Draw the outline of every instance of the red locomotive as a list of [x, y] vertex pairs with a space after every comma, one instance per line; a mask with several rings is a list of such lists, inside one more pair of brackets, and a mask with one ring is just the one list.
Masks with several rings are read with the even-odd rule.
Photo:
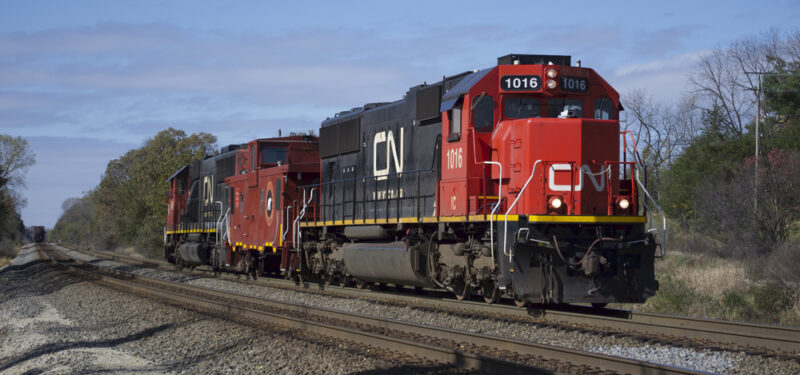
[[[477, 290], [490, 303], [505, 294], [519, 302], [574, 303], [643, 302], [657, 291], [653, 265], [657, 246], [653, 232], [646, 229], [638, 174], [641, 166], [628, 158], [626, 141], [618, 123], [619, 94], [593, 70], [571, 65], [570, 56], [510, 55], [499, 58], [497, 66], [444, 78], [441, 82], [412, 87], [401, 100], [390, 103], [373, 103], [339, 114], [322, 122], [319, 145], [307, 138], [293, 140], [303, 147], [295, 150], [283, 139], [252, 141], [247, 148], [234, 151], [236, 168], [220, 180], [225, 200], [204, 206], [211, 214], [198, 213], [185, 219], [205, 218], [198, 231], [188, 235], [167, 229], [167, 257], [176, 261], [252, 270], [293, 272], [331, 282], [363, 286], [373, 283], [447, 289], [463, 300]], [[173, 184], [171, 204], [186, 212], [193, 200]], [[290, 153], [284, 159], [274, 147], [279, 144]]]

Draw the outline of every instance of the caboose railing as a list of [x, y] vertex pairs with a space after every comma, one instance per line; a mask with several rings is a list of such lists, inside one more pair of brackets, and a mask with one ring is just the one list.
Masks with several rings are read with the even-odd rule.
[[[217, 245], [222, 246], [225, 242], [229, 235], [228, 231], [229, 223], [229, 217], [230, 209], [229, 207], [224, 215], [221, 215], [217, 221], [216, 228], [216, 241]], [[223, 206], [223, 202], [217, 202], [220, 206], [220, 211]]]

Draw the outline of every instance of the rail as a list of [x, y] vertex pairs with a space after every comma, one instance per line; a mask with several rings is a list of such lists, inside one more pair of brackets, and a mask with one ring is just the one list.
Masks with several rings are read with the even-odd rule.
[[[215, 313], [224, 317], [232, 315], [286, 326], [339, 340], [349, 340], [395, 352], [412, 354], [426, 359], [466, 369], [492, 373], [517, 374], [548, 372], [552, 371], [531, 365], [525, 362], [541, 356], [548, 367], [556, 366], [562, 369], [567, 366], [575, 372], [593, 371], [597, 370], [641, 374], [698, 374], [696, 371], [555, 346], [539, 344], [512, 339], [389, 319], [282, 301], [193, 286], [177, 282], [147, 277], [124, 271], [103, 269], [92, 263], [71, 259], [67, 261], [57, 260], [50, 254], [50, 259], [71, 268], [77, 272], [89, 275], [97, 282], [134, 292], [181, 304], [188, 303], [206, 312]], [[495, 358], [512, 354], [513, 361]], [[62, 253], [57, 256], [67, 258]]]

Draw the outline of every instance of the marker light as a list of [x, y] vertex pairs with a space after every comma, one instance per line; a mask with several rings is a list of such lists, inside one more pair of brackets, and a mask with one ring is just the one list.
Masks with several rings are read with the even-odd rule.
[[630, 205], [630, 201], [629, 203], [628, 199], [622, 198], [624, 199], [620, 199], [618, 203], [619, 208], [623, 209], [623, 210], [627, 209]]
[[549, 78], [556, 78], [558, 71], [555, 69], [548, 69], [546, 72], [546, 76]]
[[553, 89], [557, 87], [557, 83], [555, 80], [551, 79], [547, 81], [546, 84], [549, 89]]
[[563, 202], [562, 201], [559, 197], [554, 197], [550, 199], [550, 204], [551, 208], [555, 209], [559, 209], [562, 205]]

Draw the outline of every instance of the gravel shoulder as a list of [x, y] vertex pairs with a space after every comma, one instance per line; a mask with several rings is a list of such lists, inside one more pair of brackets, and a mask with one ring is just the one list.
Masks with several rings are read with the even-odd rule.
[[386, 357], [368, 352], [362, 347], [344, 342], [335, 343], [277, 327], [253, 326], [220, 319], [201, 313], [118, 292], [69, 275], [38, 259], [33, 247], [25, 247], [10, 266], [0, 269], [0, 374], [81, 373], [152, 374], [243, 373], [319, 374], [424, 373], [451, 373], [451, 369], [393, 362]]

